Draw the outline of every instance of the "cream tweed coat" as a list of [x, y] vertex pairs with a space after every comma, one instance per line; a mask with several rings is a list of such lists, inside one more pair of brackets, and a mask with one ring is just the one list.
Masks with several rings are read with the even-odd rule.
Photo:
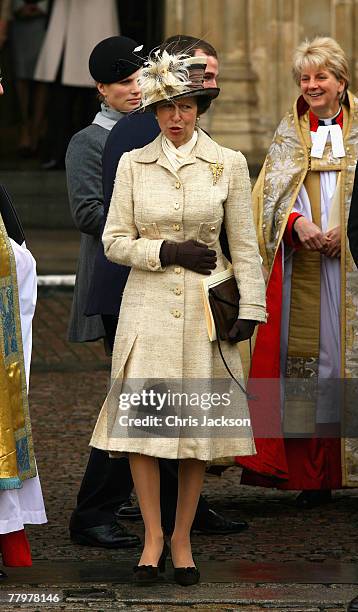
[[[256, 453], [252, 435], [240, 436], [240, 427], [235, 437], [204, 436], [180, 436], [180, 427], [172, 437], [162, 437], [158, 434], [146, 438], [118, 436], [115, 429], [120, 413], [118, 398], [125, 383], [139, 379], [229, 379], [215, 342], [210, 342], [207, 333], [201, 291], [201, 275], [178, 266], [161, 267], [159, 255], [163, 240], [180, 241], [194, 239], [205, 243], [217, 253], [217, 273], [227, 267], [227, 261], [221, 251], [219, 239], [221, 224], [225, 223], [235, 275], [240, 292], [240, 318], [266, 321], [265, 290], [252, 215], [250, 182], [246, 161], [242, 154], [220, 146], [199, 129], [198, 139], [191, 155], [176, 174], [163, 152], [161, 143], [162, 135], [144, 148], [125, 153], [119, 162], [113, 194], [103, 238], [106, 255], [111, 261], [132, 267], [123, 297], [113, 354], [111, 388], [100, 413], [90, 445], [111, 452], [135, 452], [164, 458], [193, 458], [208, 460], [236, 455], [248, 455]], [[223, 342], [224, 353], [230, 366], [239, 378], [243, 378], [238, 346]], [[249, 417], [246, 397], [239, 392], [235, 413], [239, 418]], [[223, 164], [223, 171], [215, 182], [211, 164]]]

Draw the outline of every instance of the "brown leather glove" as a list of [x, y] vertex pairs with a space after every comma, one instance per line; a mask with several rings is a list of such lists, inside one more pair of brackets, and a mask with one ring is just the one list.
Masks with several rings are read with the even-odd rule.
[[241, 341], [247, 340], [252, 337], [256, 326], [258, 322], [254, 320], [238, 319], [234, 324], [229, 333], [229, 342], [234, 343]]
[[179, 243], [164, 241], [160, 250], [160, 259], [162, 267], [176, 264], [201, 274], [208, 275], [216, 268], [216, 254], [215, 250], [209, 249], [207, 245], [198, 242], [194, 240], [190, 240]]

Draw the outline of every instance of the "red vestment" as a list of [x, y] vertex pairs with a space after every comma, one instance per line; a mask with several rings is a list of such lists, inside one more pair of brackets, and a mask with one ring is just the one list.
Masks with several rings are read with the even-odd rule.
[[[250, 372], [250, 379], [277, 379], [277, 385], [270, 384], [268, 393], [263, 404], [250, 400], [250, 411], [257, 453], [253, 456], [235, 458], [237, 462], [244, 467], [241, 483], [251, 485], [273, 487], [289, 490], [328, 489], [336, 489], [342, 487], [341, 450], [341, 440], [337, 438], [309, 438], [257, 437], [256, 432], [260, 430], [260, 423], [267, 421], [274, 424], [274, 430], [279, 432], [281, 428], [280, 375], [280, 346], [283, 272], [281, 246], [279, 246], [273, 265], [267, 289], [267, 302], [268, 324], [259, 326]], [[285, 244], [292, 248], [300, 248], [293, 227], [295, 221], [300, 215], [294, 212], [289, 215], [283, 238]], [[315, 132], [318, 127], [318, 119], [310, 112], [310, 129]], [[343, 128], [343, 112], [337, 118], [337, 123]]]

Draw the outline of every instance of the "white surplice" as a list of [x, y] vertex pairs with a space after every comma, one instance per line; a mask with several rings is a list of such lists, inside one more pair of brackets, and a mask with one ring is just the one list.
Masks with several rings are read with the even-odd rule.
[[[47, 522], [40, 482], [38, 475], [33, 478], [25, 480], [21, 489], [16, 489], [0, 491], [0, 535], [23, 529], [25, 524], [41, 524]], [[27, 388], [29, 387], [29, 382], [32, 342], [32, 320], [34, 315], [37, 295], [36, 272], [36, 263], [31, 253], [26, 248], [25, 244], [19, 245], [10, 238], [15, 258], [18, 284], [21, 324]]]
[[[340, 258], [329, 258], [321, 255], [320, 315], [320, 337], [318, 379], [340, 379], [340, 298], [341, 285]], [[286, 247], [282, 242], [284, 274], [281, 331], [281, 378], [284, 379], [286, 372], [291, 291], [292, 261], [293, 250]], [[339, 408], [338, 385], [332, 385], [320, 386], [319, 399], [317, 403], [316, 423], [337, 423], [340, 419]], [[337, 182], [337, 172], [320, 172], [321, 222], [321, 228], [323, 232], [327, 232], [329, 214]], [[292, 211], [299, 213], [312, 222], [311, 207], [307, 192], [303, 184]], [[315, 133], [311, 132], [311, 136], [314, 141]]]

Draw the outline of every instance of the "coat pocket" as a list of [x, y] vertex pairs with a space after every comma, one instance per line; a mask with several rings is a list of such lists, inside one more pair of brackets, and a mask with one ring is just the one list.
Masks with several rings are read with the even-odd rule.
[[200, 223], [197, 234], [197, 241], [203, 242], [209, 246], [213, 245], [219, 238], [222, 222], [221, 218], [216, 220], [211, 222], [206, 222]]
[[139, 236], [145, 238], [152, 239], [152, 240], [156, 239], [160, 239], [160, 234], [159, 229], [157, 225], [158, 224], [154, 222], [150, 223], [146, 222], [141, 222], [137, 220], [135, 222], [138, 230]]

